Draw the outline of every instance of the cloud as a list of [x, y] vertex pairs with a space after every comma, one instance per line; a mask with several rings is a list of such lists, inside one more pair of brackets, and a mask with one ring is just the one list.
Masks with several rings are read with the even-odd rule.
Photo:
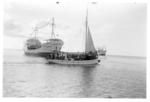
[[7, 19], [9, 20], [4, 20], [4, 22], [3, 26], [4, 24], [3, 28], [3, 32], [4, 36], [15, 37], [27, 38], [29, 35], [30, 34], [26, 33], [30, 31], [26, 31], [24, 28], [23, 24], [20, 24], [22, 23], [15, 21], [17, 20], [11, 19]]
[[4, 21], [4, 30], [7, 31], [15, 31], [13, 30], [20, 32], [22, 30], [21, 25], [16, 22], [13, 20], [6, 20], [8, 21]]

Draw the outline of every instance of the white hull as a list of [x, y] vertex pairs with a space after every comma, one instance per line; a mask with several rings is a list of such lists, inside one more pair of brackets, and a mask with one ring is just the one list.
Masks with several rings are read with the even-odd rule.
[[73, 60], [62, 60], [52, 59], [48, 59], [49, 64], [50, 63], [57, 64], [70, 65], [90, 65], [97, 64], [101, 61], [99, 59], [89, 60], [81, 60], [77, 61]]

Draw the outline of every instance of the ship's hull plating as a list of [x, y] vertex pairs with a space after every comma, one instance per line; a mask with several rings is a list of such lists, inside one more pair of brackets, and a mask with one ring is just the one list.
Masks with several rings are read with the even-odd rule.
[[46, 57], [51, 53], [41, 53], [43, 52], [35, 53], [25, 52], [26, 55], [31, 56], [38, 56], [42, 57]]
[[46, 57], [54, 51], [56, 50], [60, 51], [63, 44], [63, 41], [59, 39], [48, 39], [48, 42], [42, 44], [40, 48], [30, 49], [29, 49], [26, 44], [24, 47], [24, 51], [26, 55], [28, 55], [33, 56], [31, 55], [35, 56], [39, 56]]
[[37, 56], [46, 57], [52, 52], [50, 51], [42, 51], [41, 48], [36, 49], [28, 50], [30, 49], [24, 49], [24, 53], [27, 55], [32, 56]]

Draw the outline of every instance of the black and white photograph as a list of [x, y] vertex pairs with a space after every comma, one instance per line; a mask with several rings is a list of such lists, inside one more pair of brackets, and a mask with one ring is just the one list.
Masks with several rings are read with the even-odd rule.
[[7, 99], [8, 98], [86, 98], [109, 99], [147, 99], [147, 49], [147, 12], [148, 4], [145, 2], [105, 2], [105, 0], [5, 0], [3, 6], [4, 15], [3, 16], [3, 43], [2, 80], [2, 97]]

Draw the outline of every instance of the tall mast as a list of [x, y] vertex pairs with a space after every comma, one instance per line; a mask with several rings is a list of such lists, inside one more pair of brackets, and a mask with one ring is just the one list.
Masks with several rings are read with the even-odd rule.
[[52, 19], [52, 25], [51, 23], [52, 27], [51, 38], [55, 38], [54, 27], [55, 26], [54, 21], [54, 16]]
[[34, 34], [35, 40], [37, 37], [38, 28], [36, 26], [34, 29]]
[[85, 52], [95, 52], [96, 51], [95, 48], [91, 34], [88, 24], [88, 10], [87, 8], [86, 17], [86, 28], [85, 41]]
[[86, 10], [86, 16], [85, 29], [86, 30], [85, 33], [85, 51], [86, 53], [86, 49], [88, 45], [87, 44], [88, 32], [88, 7]]

